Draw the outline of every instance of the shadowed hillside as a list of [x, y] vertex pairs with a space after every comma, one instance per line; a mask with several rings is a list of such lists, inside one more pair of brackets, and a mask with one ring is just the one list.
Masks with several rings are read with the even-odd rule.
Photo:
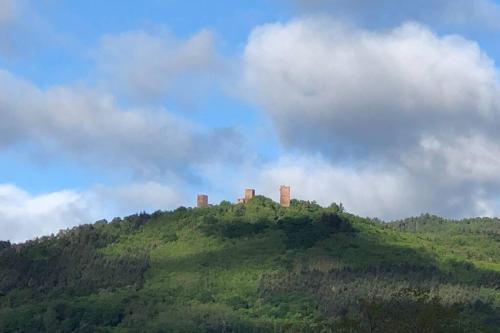
[[135, 215], [78, 227], [53, 237], [48, 237], [18, 245], [0, 243], [0, 332], [349, 332], [499, 332], [500, 323], [500, 222], [492, 219], [472, 219], [461, 221], [449, 221], [428, 215], [386, 224], [348, 214], [338, 205], [322, 208], [314, 203], [293, 200], [290, 208], [283, 208], [266, 198], [258, 196], [246, 204], [234, 205], [228, 202], [202, 209], [179, 208], [174, 211]]

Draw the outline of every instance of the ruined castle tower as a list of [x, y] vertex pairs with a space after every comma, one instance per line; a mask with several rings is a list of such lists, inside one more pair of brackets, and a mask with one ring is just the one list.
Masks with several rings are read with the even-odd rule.
[[255, 196], [255, 190], [253, 189], [245, 189], [244, 196], [245, 202], [247, 202]]
[[248, 203], [255, 195], [255, 190], [253, 189], [245, 189], [244, 193], [244, 197], [243, 198], [239, 198], [237, 199], [237, 203], [242, 204]]
[[290, 207], [290, 186], [286, 186], [282, 185], [280, 188], [280, 205], [283, 207]]
[[197, 197], [197, 208], [207, 208], [208, 206], [208, 196], [204, 194], [199, 194]]

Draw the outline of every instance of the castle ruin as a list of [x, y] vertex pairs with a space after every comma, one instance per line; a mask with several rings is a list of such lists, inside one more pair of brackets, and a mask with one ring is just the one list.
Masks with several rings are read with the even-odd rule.
[[199, 194], [197, 197], [197, 208], [207, 208], [208, 206], [208, 195], [203, 194]]
[[244, 194], [244, 198], [238, 198], [237, 203], [248, 203], [255, 195], [255, 190], [253, 189], [245, 189]]
[[[280, 206], [286, 208], [290, 207], [291, 197], [290, 186], [281, 185], [280, 188]], [[238, 204], [246, 204], [255, 197], [255, 189], [248, 188], [244, 190], [244, 198], [238, 198], [237, 201]], [[208, 208], [208, 195], [204, 194], [199, 194], [197, 197], [197, 208]]]
[[244, 196], [245, 201], [247, 201], [247, 202], [252, 199], [255, 195], [255, 190], [253, 189], [245, 189]]
[[280, 203], [281, 207], [290, 207], [290, 186], [285, 186], [283, 184], [280, 188]]

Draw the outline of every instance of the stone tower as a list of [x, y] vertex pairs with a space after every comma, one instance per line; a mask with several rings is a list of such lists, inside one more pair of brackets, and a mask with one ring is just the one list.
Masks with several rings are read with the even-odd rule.
[[286, 186], [282, 185], [280, 188], [280, 205], [283, 207], [290, 207], [290, 186]]
[[243, 198], [239, 198], [237, 199], [237, 203], [242, 204], [248, 203], [255, 195], [255, 190], [253, 189], [245, 189], [244, 193], [244, 197]]
[[199, 194], [197, 197], [197, 208], [207, 208], [208, 206], [208, 196], [204, 194]]
[[247, 202], [252, 199], [255, 195], [255, 190], [253, 189], [245, 189], [244, 196], [245, 202]]

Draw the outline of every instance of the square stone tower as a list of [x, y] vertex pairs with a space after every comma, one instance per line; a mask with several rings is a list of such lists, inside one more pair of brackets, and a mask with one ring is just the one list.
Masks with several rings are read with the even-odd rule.
[[283, 207], [290, 207], [290, 186], [286, 186], [282, 185], [280, 188], [280, 205]]
[[208, 196], [204, 194], [199, 194], [197, 197], [197, 208], [207, 208], [208, 206]]
[[253, 189], [245, 189], [244, 195], [244, 199], [246, 203], [247, 202], [255, 196], [255, 190]]

